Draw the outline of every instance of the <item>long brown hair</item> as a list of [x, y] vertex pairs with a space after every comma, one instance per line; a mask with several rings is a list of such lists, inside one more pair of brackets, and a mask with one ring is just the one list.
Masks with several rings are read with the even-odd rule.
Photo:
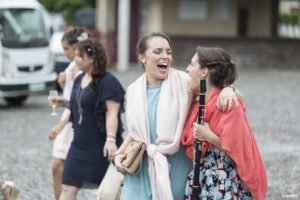
[[106, 73], [109, 63], [109, 58], [105, 49], [101, 43], [96, 39], [92, 38], [88, 38], [90, 39], [84, 40], [76, 44], [75, 46], [79, 51], [82, 56], [86, 52], [87, 56], [93, 60], [91, 73], [92, 79], [92, 80], [89, 86], [90, 86], [93, 92], [98, 82]]

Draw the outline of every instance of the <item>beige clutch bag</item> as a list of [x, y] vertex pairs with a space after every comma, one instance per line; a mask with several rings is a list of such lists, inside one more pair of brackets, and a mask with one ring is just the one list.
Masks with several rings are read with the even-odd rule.
[[132, 141], [127, 147], [124, 154], [125, 154], [125, 157], [123, 161], [121, 162], [127, 173], [134, 174], [138, 174], [141, 168], [142, 164], [143, 155], [146, 149], [146, 145], [144, 142], [136, 141]]

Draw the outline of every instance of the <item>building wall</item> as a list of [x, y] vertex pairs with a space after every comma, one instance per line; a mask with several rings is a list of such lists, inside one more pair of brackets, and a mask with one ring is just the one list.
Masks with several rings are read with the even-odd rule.
[[117, 27], [116, 20], [117, 15], [116, 11], [117, 1], [115, 0], [96, 0], [96, 5], [97, 17], [96, 21], [97, 25], [97, 28], [100, 32], [100, 40], [102, 43], [107, 49], [111, 61], [114, 62], [116, 59], [116, 49], [117, 45], [116, 36], [116, 25]]
[[248, 21], [248, 30], [247, 37], [271, 37], [271, 0], [250, 0], [252, 1], [244, 0], [230, 0], [230, 15], [228, 20], [220, 20], [215, 17], [215, 0], [207, 0], [207, 18], [204, 20], [180, 20], [178, 12], [180, 0], [165, 0], [161, 1], [157, 0], [148, 0], [148, 32], [155, 31], [161, 31], [174, 36], [178, 36], [219, 37], [226, 37], [230, 38], [238, 36], [238, 8], [247, 8], [249, 16]]
[[271, 68], [294, 69], [300, 69], [300, 57], [296, 56], [295, 52], [300, 52], [300, 40], [288, 39], [250, 39], [244, 38], [238, 39], [224, 38], [226, 39], [218, 38], [220, 39], [212, 38], [203, 38], [181, 37], [172, 37], [174, 54], [173, 58], [176, 67], [184, 67], [188, 65], [192, 57], [195, 53], [195, 50], [198, 45], [210, 47], [219, 47], [223, 48], [229, 52], [233, 61], [235, 62], [238, 68]]
[[299, 9], [300, 3], [298, 0], [291, 0], [289, 1], [281, 1], [280, 4], [280, 12], [283, 13], [290, 13], [291, 11], [295, 9]]
[[115, 21], [116, 13], [115, 15], [116, 0], [98, 0], [96, 1], [97, 17], [96, 21], [97, 23], [97, 28], [102, 31], [101, 32], [105, 33], [116, 30], [115, 29], [115, 25], [116, 27]]
[[271, 35], [271, 0], [263, 0], [265, 1], [257, 0], [250, 0], [252, 1], [244, 0], [239, 0], [238, 3], [238, 8], [244, 8], [248, 9], [249, 13], [248, 33], [247, 37], [270, 37]]
[[150, 32], [158, 31], [162, 32], [163, 30], [162, 23], [163, 15], [162, 17], [163, 10], [162, 5], [162, 1], [158, 0], [149, 0], [145, 6], [147, 6], [148, 13], [147, 16], [147, 31]]
[[214, 7], [214, 1], [210, 0], [207, 1], [207, 18], [204, 20], [185, 20], [179, 19], [179, 0], [163, 0], [162, 3], [163, 10], [169, 12], [163, 12], [162, 24], [162, 28], [164, 32], [171, 35], [192, 36], [213, 36], [232, 37], [236, 36], [236, 14], [235, 10], [236, 4], [236, 0], [231, 0], [229, 20], [222, 20], [216, 19]]

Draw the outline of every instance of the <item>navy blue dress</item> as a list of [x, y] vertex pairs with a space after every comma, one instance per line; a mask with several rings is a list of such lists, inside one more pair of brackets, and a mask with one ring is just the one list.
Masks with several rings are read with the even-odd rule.
[[[118, 116], [118, 127], [116, 141], [117, 139], [117, 147], [122, 143], [121, 133], [123, 132], [123, 128], [120, 116], [123, 111], [124, 113], [124, 96], [125, 92], [119, 81], [108, 71], [105, 76], [100, 79], [93, 93], [89, 86], [83, 89], [80, 87], [82, 79], [85, 73], [83, 73], [75, 79], [71, 95], [70, 103], [71, 113], [70, 120], [72, 121], [74, 130], [74, 138], [69, 150], [65, 163], [62, 180], [63, 184], [69, 185], [81, 188], [93, 188], [98, 187], [102, 180], [109, 164], [107, 157], [103, 157], [103, 149], [106, 139], [105, 115], [106, 109], [105, 100], [109, 99], [120, 103], [120, 110]], [[83, 111], [82, 114], [82, 124], [79, 123], [80, 117], [78, 110], [80, 104]]]

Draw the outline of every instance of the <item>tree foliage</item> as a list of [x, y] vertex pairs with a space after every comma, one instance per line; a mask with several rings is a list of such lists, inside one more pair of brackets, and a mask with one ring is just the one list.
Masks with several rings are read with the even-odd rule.
[[43, 4], [46, 9], [51, 13], [63, 12], [65, 15], [65, 19], [67, 23], [72, 24], [73, 24], [75, 17], [75, 13], [78, 9], [87, 8], [95, 8], [96, 4], [96, 0], [51, 0], [39, 0], [40, 3]]

